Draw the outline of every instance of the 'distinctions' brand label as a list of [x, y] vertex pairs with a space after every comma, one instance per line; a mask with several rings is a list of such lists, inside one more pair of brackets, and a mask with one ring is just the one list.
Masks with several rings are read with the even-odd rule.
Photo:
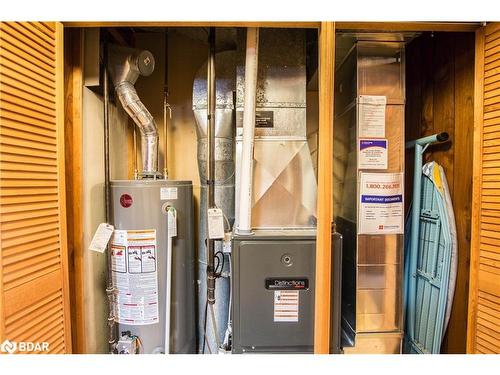
[[265, 281], [265, 285], [266, 289], [271, 290], [307, 290], [309, 287], [309, 282], [307, 278], [267, 278]]

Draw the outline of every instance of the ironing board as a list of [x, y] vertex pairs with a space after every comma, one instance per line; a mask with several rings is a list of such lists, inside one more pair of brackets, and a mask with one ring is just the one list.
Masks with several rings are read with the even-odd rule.
[[[405, 248], [405, 271], [404, 304], [406, 308], [406, 317], [410, 316], [409, 311], [413, 309], [412, 320], [407, 318], [405, 322], [405, 339], [404, 352], [418, 354], [439, 353], [443, 336], [449, 320], [454, 292], [457, 266], [457, 248], [455, 218], [452, 210], [451, 200], [445, 175], [441, 166], [434, 162], [423, 165], [420, 195], [420, 218], [416, 264], [412, 264], [410, 255], [415, 250], [411, 248], [410, 236], [406, 235]], [[413, 276], [415, 283], [414, 293], [410, 292], [408, 286]], [[405, 228], [411, 228], [411, 214]], [[414, 194], [419, 194], [416, 188]]]

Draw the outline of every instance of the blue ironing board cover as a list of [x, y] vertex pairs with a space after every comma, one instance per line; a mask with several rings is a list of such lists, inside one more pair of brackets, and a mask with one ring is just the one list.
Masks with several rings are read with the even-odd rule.
[[[434, 162], [424, 164], [422, 180], [419, 244], [416, 269], [409, 270], [408, 254], [414, 249], [410, 249], [409, 232], [406, 236], [405, 247], [405, 268], [404, 305], [407, 309], [415, 309], [414, 337], [408, 337], [409, 320], [405, 320], [405, 334], [404, 353], [424, 354], [439, 353], [446, 324], [446, 311], [451, 309], [451, 301], [448, 302], [449, 289], [453, 296], [454, 284], [450, 289], [450, 272], [452, 260], [452, 250], [455, 245], [455, 225], [453, 213], [449, 214], [451, 201], [447, 189], [447, 184], [441, 167]], [[416, 277], [416, 295], [408, 295], [407, 286], [410, 277]], [[406, 226], [407, 233], [412, 224], [409, 219]]]

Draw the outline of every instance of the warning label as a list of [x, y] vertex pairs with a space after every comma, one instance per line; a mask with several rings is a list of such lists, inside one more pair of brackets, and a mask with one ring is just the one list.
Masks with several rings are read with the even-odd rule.
[[118, 323], [133, 325], [144, 325], [157, 323], [159, 319], [158, 296], [158, 287], [156, 245], [156, 230], [115, 230], [111, 244], [112, 256], [113, 285], [117, 290], [117, 304], [116, 319]]
[[299, 290], [280, 290], [278, 291], [274, 291], [274, 322], [299, 322]]
[[126, 250], [125, 246], [120, 246], [112, 245], [111, 248], [112, 270], [114, 272], [118, 272], [123, 273], [127, 272], [126, 251]]

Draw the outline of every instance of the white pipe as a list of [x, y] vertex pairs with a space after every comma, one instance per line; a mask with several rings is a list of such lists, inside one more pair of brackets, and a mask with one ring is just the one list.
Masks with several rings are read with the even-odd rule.
[[[232, 334], [232, 298], [233, 290], [230, 285], [229, 301], [228, 308], [228, 321], [223, 343], [224, 349], [228, 347], [229, 345], [229, 339]], [[229, 273], [231, 279], [232, 277], [232, 273], [231, 262], [232, 262], [230, 253], [228, 253], [229, 263]]]
[[245, 85], [244, 100], [242, 150], [242, 155], [239, 191], [239, 208], [236, 232], [241, 235], [247, 235], [252, 234], [251, 222], [253, 166], [253, 156], [254, 144], [256, 97], [257, 83], [258, 61], [259, 28], [247, 28], [246, 54], [245, 71]]
[[177, 235], [176, 220], [176, 211], [174, 207], [171, 206], [167, 208], [168, 225], [167, 238], [167, 264], [166, 297], [165, 327], [165, 354], [170, 354], [170, 344], [171, 316], [172, 274], [172, 265], [173, 253], [172, 238]]
[[216, 339], [217, 351], [213, 354], [217, 354], [219, 349], [221, 348], [221, 345], [218, 330], [215, 315], [214, 309], [214, 305], [213, 304], [209, 304], [209, 309], [210, 309], [212, 325], [214, 333], [215, 341]]

